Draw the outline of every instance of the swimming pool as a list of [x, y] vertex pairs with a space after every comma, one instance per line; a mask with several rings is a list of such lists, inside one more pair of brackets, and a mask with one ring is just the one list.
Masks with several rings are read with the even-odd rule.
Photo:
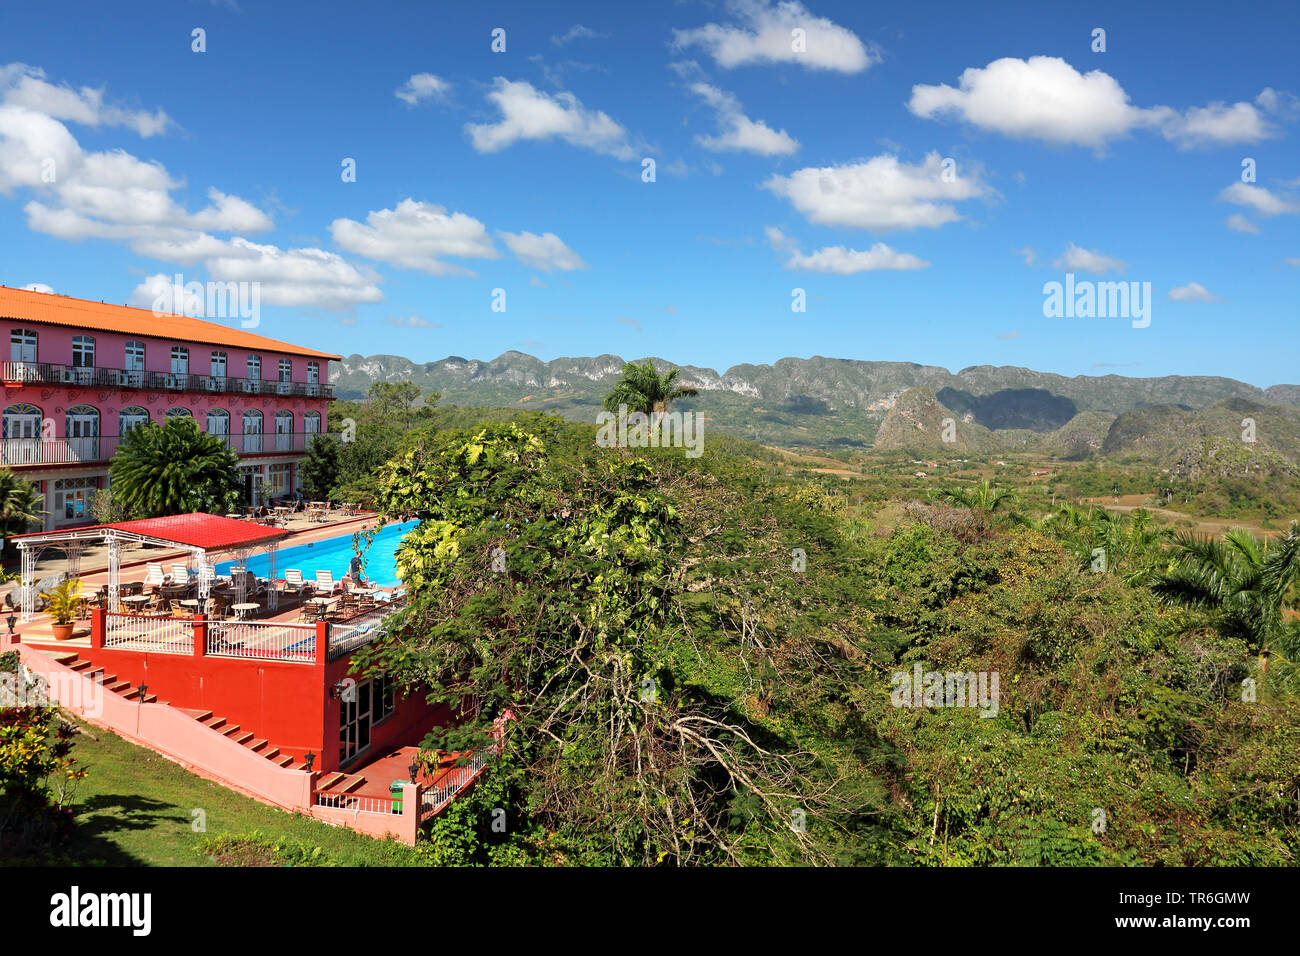
[[[314, 580], [318, 570], [331, 570], [335, 581], [340, 581], [347, 572], [354, 550], [352, 533], [278, 550], [276, 564], [276, 578], [283, 578], [286, 569], [301, 569], [304, 580]], [[385, 526], [373, 539], [363, 554], [363, 575], [376, 585], [390, 587], [399, 584], [395, 564], [395, 555], [403, 536], [418, 525], [418, 520]], [[249, 559], [245, 567], [259, 577], [267, 577], [267, 555], [259, 554]], [[216, 565], [217, 574], [226, 576], [237, 562], [227, 561]]]

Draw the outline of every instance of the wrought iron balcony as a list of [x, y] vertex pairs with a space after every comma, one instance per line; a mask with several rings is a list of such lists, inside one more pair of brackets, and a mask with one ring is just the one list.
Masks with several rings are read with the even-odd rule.
[[182, 373], [74, 366], [34, 362], [9, 361], [0, 364], [0, 375], [7, 386], [27, 384], [132, 389], [159, 391], [270, 395], [333, 399], [335, 386], [329, 384]]

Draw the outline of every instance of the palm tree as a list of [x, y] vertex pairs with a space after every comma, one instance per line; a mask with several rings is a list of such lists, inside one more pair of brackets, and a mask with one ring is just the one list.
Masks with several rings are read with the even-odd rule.
[[1011, 507], [1018, 501], [1015, 495], [1010, 489], [993, 487], [988, 479], [984, 479], [978, 484], [970, 487], [960, 486], [941, 489], [933, 494], [934, 498], [952, 506], [967, 508], [987, 517], [1004, 517], [1012, 522], [1023, 523], [1024, 518]]
[[0, 469], [0, 533], [7, 539], [10, 535], [23, 533], [46, 512], [42, 507], [45, 498], [35, 485], [20, 478], [8, 469]]
[[1154, 594], [1165, 604], [1204, 611], [1215, 629], [1225, 636], [1239, 638], [1258, 653], [1275, 647], [1292, 660], [1300, 659], [1300, 623], [1284, 614], [1294, 597], [1294, 589], [1300, 577], [1300, 525], [1293, 523], [1287, 533], [1275, 541], [1260, 539], [1242, 529], [1233, 529], [1220, 540], [1192, 534], [1176, 538], [1176, 563], [1167, 573], [1156, 576], [1150, 586]]
[[131, 429], [122, 439], [110, 465], [111, 483], [115, 499], [132, 517], [141, 518], [201, 511], [221, 513], [234, 506], [239, 496], [238, 456], [221, 437], [201, 432], [196, 422], [188, 418], [170, 418], [163, 424], [152, 423]]
[[639, 411], [648, 415], [667, 412], [669, 405], [677, 399], [698, 395], [698, 389], [688, 386], [673, 387], [680, 369], [671, 369], [662, 376], [658, 373], [651, 360], [647, 359], [643, 366], [630, 362], [624, 364], [621, 377], [611, 393], [604, 399], [603, 406], [610, 411], [617, 411], [620, 405], [626, 405], [630, 411]]

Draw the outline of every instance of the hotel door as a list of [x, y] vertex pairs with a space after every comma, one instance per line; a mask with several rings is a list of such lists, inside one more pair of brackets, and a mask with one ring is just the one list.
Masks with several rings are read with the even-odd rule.
[[367, 680], [350, 686], [340, 701], [340, 764], [344, 764], [370, 746], [370, 740], [372, 717], [371, 710], [372, 682]]

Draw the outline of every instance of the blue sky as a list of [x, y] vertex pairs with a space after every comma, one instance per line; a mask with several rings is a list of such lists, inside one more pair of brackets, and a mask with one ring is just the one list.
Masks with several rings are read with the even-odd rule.
[[[717, 368], [814, 355], [946, 365], [1015, 365], [1068, 374], [1219, 374], [1262, 385], [1294, 381], [1300, 277], [1299, 7], [1292, 3], [1137, 9], [1131, 4], [921, 4], [690, 2], [654, 4], [156, 2], [120, 7], [70, 1], [4, 6], [0, 20], [0, 284], [44, 286], [66, 295], [150, 305], [157, 276], [260, 282], [262, 334], [341, 353], [491, 358], [512, 347], [544, 358], [612, 352]], [[1135, 329], [1127, 318], [1044, 318], [1043, 285], [1071, 271], [1080, 280], [1152, 283], [1151, 325]], [[795, 288], [806, 290], [806, 312], [790, 310]], [[344, 159], [356, 160], [356, 182], [342, 181]], [[1093, 52], [1095, 27], [1105, 29], [1105, 52]], [[492, 311], [494, 289], [505, 290], [505, 312]], [[505, 52], [491, 50], [495, 28], [504, 29]], [[654, 182], [643, 181], [644, 158], [655, 159]], [[1254, 181], [1242, 181], [1245, 158], [1254, 159]]]

